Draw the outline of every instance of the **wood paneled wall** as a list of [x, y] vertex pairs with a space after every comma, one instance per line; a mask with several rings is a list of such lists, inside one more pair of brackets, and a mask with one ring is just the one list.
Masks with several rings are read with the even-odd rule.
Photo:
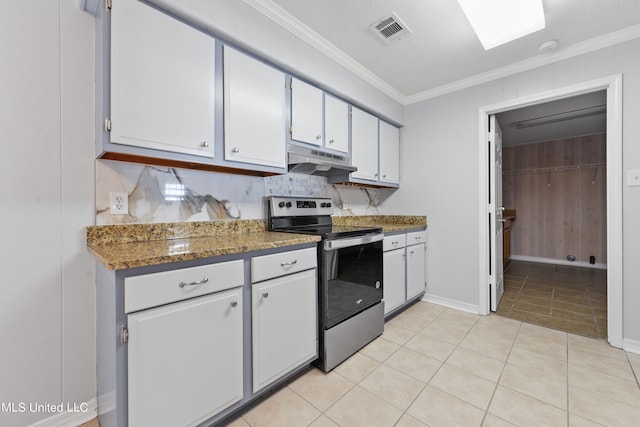
[[606, 134], [584, 136], [503, 148], [503, 205], [508, 209], [515, 209], [518, 216], [511, 229], [511, 250], [514, 255], [566, 260], [567, 255], [576, 255], [576, 261], [588, 262], [591, 255], [596, 256], [596, 263], [606, 263]]

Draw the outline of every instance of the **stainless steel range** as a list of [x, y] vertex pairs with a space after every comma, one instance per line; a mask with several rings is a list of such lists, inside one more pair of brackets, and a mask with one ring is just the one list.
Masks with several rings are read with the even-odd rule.
[[332, 225], [331, 218], [333, 211], [331, 198], [280, 197], [269, 197], [267, 201], [268, 207], [268, 230], [275, 231], [318, 235], [323, 238], [318, 247], [318, 271], [320, 357], [316, 365], [328, 372], [381, 334], [384, 328], [383, 287], [383, 237], [382, 228]]

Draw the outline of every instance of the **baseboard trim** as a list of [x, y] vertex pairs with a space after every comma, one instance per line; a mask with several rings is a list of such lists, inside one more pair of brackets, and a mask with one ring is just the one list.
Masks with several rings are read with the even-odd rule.
[[557, 264], [598, 269], [607, 269], [607, 264], [598, 263], [592, 264], [582, 261], [571, 261], [559, 259], [551, 259], [547, 258], [526, 256], [518, 255], [511, 255], [510, 258], [511, 260], [532, 262], [541, 263]]
[[64, 412], [56, 413], [55, 415], [30, 425], [29, 427], [59, 427], [78, 426], [94, 419], [97, 415], [97, 399], [95, 398], [85, 402], [70, 402], [67, 407], [73, 410]]
[[640, 341], [638, 341], [627, 339], [623, 339], [623, 350], [633, 353], [640, 354]]
[[476, 314], [480, 314], [479, 306], [454, 300], [447, 298], [442, 297], [426, 293], [422, 299], [422, 301], [428, 302], [447, 307], [452, 308], [471, 313]]

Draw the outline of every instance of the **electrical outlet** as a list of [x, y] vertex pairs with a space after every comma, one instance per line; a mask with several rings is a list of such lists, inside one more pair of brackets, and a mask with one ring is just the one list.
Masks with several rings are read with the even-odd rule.
[[639, 168], [634, 170], [628, 170], [628, 181], [627, 186], [640, 186], [640, 172]]
[[128, 194], [125, 192], [110, 192], [110, 214], [129, 214], [128, 207]]

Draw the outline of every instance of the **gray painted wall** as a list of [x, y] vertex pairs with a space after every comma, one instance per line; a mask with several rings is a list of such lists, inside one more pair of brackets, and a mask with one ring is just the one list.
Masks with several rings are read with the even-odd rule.
[[630, 41], [442, 96], [404, 107], [404, 127], [401, 134], [401, 160], [402, 186], [381, 205], [382, 213], [428, 214], [429, 244], [427, 270], [428, 294], [473, 306], [479, 305], [478, 284], [479, 233], [478, 216], [478, 112], [480, 107], [616, 74], [623, 73], [623, 252], [623, 305], [624, 339], [640, 344], [640, 312], [636, 307], [640, 297], [640, 264], [636, 262], [640, 254], [640, 224], [635, 221], [640, 211], [640, 187], [626, 187], [626, 170], [640, 168], [640, 81], [640, 38]]

